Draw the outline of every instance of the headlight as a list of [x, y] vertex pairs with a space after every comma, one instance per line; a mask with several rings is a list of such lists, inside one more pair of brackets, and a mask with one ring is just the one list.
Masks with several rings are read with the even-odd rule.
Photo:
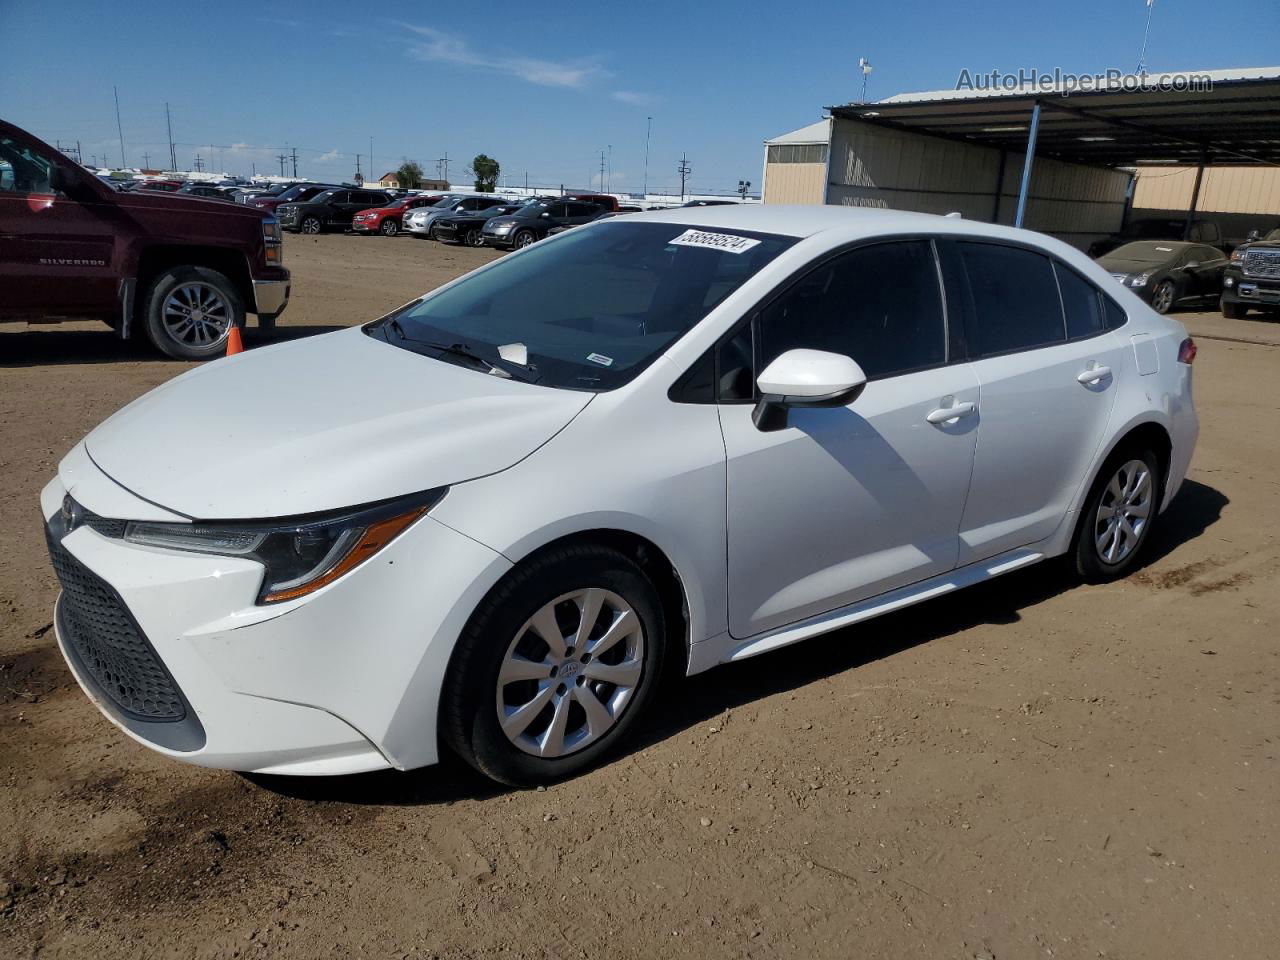
[[279, 222], [275, 216], [263, 219], [263, 236], [266, 241], [279, 243], [282, 239], [282, 235]]
[[513, 224], [509, 223], [501, 223], [493, 225], [493, 232], [498, 233], [508, 233], [512, 228]]
[[1153, 274], [1148, 272], [1131, 276], [1128, 281], [1128, 286], [1135, 288], [1142, 288], [1147, 284]]
[[261, 605], [303, 597], [340, 578], [373, 556], [429, 510], [445, 494], [445, 487], [430, 491], [349, 510], [269, 522], [160, 523], [132, 522], [125, 527], [124, 540], [136, 544], [225, 556], [245, 557], [261, 563], [265, 569], [257, 600]]
[[1236, 249], [1231, 252], [1230, 261], [1233, 263], [1239, 263], [1243, 261], [1245, 251], [1241, 249]]

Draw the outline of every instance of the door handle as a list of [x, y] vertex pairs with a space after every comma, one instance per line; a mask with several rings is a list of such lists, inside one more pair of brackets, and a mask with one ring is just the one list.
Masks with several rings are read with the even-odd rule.
[[1092, 385], [1112, 376], [1110, 367], [1102, 365], [1094, 365], [1078, 374], [1076, 380], [1083, 385]]
[[937, 408], [926, 415], [927, 422], [937, 425], [952, 422], [975, 413], [977, 408], [973, 402], [961, 402], [950, 406]]

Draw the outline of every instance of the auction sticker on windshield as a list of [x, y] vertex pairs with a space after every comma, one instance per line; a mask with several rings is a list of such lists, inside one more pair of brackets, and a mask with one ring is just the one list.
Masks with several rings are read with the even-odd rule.
[[758, 245], [761, 240], [727, 234], [716, 233], [690, 229], [671, 241], [670, 244], [715, 249], [740, 255]]

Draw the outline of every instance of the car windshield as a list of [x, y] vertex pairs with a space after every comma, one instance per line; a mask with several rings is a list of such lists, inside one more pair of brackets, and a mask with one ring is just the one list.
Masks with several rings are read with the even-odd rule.
[[[483, 359], [501, 373], [555, 387], [595, 391], [612, 389], [630, 380], [749, 278], [796, 241], [793, 237], [661, 223], [610, 221], [548, 239], [366, 327], [366, 331], [396, 345], [449, 360], [438, 348], [460, 348]], [[520, 344], [527, 353], [527, 367], [504, 363], [498, 347]]]
[[1119, 247], [1108, 256], [1118, 259], [1124, 259], [1142, 262], [1161, 263], [1171, 259], [1178, 251], [1181, 245], [1173, 243], [1147, 242], [1135, 242]]
[[445, 197], [435, 203], [430, 205], [429, 209], [448, 209], [455, 205], [460, 199], [459, 197]]

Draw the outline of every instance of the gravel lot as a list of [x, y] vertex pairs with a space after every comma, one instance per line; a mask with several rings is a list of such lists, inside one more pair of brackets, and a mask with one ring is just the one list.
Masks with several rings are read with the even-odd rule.
[[[196, 958], [267, 957], [653, 957], [1256, 958], [1275, 956], [1280, 937], [1280, 779], [1278, 775], [1280, 574], [1280, 324], [1181, 314], [1201, 339], [1196, 371], [1203, 434], [1189, 480], [1154, 535], [1149, 566], [1121, 584], [1075, 587], [1048, 565], [670, 687], [641, 743], [607, 768], [544, 791], [503, 792], [453, 763], [425, 771], [325, 780], [252, 780], [169, 762], [120, 736], [77, 689], [57, 653], [48, 627], [56, 591], [43, 543], [36, 496], [68, 447], [113, 410], [184, 369], [88, 325], [0, 329], [0, 517], [5, 533], [0, 559], [0, 957]], [[280, 333], [298, 337], [369, 319], [495, 254], [401, 238], [325, 236], [286, 240], [296, 291]], [[278, 407], [262, 414], [288, 420], [288, 391], [282, 383]]]

